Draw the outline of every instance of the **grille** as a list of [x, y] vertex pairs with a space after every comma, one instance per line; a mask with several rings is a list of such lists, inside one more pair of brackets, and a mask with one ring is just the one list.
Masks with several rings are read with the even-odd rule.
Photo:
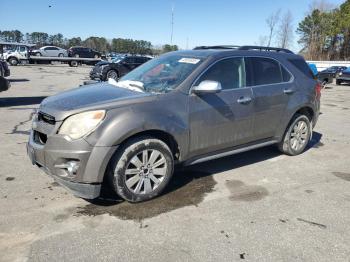
[[56, 122], [54, 117], [50, 115], [40, 112], [38, 114], [38, 120], [53, 125], [55, 125]]

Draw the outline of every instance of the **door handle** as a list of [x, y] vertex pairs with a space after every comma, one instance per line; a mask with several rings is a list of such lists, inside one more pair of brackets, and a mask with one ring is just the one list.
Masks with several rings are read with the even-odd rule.
[[252, 98], [248, 97], [240, 97], [237, 101], [238, 103], [243, 104], [249, 104], [252, 100]]
[[284, 93], [287, 94], [293, 94], [295, 91], [296, 90], [290, 89], [284, 89]]

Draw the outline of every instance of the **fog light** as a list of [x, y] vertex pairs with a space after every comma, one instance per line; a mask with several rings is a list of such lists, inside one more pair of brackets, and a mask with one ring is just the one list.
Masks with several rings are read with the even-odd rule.
[[71, 161], [67, 162], [63, 164], [59, 164], [54, 166], [57, 168], [66, 169], [66, 172], [67, 170], [69, 176], [75, 176], [79, 167], [79, 163], [75, 161]]

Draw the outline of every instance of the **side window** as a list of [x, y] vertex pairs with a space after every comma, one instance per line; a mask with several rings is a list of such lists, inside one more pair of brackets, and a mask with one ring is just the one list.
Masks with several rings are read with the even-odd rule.
[[278, 62], [274, 60], [268, 58], [256, 57], [248, 57], [250, 58], [246, 58], [247, 62], [249, 63], [248, 78], [249, 85], [262, 85], [278, 83], [283, 82], [282, 77], [280, 66]]
[[25, 52], [26, 50], [27, 49], [23, 46], [20, 46], [19, 52], [20, 51], [21, 52]]
[[135, 63], [135, 61], [134, 57], [126, 57], [124, 61], [129, 64], [131, 64]]
[[292, 77], [290, 73], [281, 65], [281, 69], [283, 82], [288, 82], [290, 81]]
[[223, 90], [238, 88], [247, 86], [246, 85], [245, 77], [245, 73], [244, 58], [229, 58], [220, 61], [216, 63], [207, 70], [198, 80], [195, 85], [199, 85], [202, 81], [206, 80], [210, 80], [220, 82]]

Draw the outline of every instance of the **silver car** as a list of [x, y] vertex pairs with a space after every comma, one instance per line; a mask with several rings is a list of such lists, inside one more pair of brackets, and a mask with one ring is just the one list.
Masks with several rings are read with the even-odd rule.
[[54, 57], [67, 57], [68, 55], [67, 50], [64, 49], [59, 47], [53, 46], [44, 46], [40, 48], [32, 51], [32, 54], [36, 56]]

